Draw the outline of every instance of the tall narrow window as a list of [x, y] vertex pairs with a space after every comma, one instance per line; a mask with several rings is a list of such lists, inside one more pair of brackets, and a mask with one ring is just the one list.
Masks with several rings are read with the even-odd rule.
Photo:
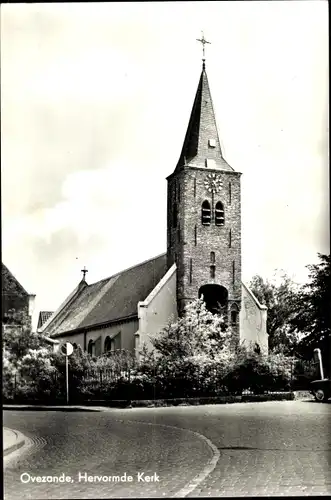
[[108, 336], [107, 336], [104, 343], [104, 352], [107, 352], [111, 350], [112, 341], [110, 337]]
[[197, 244], [197, 227], [195, 224], [194, 231], [194, 243], [196, 247]]
[[190, 258], [189, 265], [189, 281], [191, 285], [192, 282], [192, 258]]
[[211, 264], [215, 264], [215, 252], [212, 251], [210, 254], [210, 258]]
[[239, 310], [237, 305], [235, 304], [233, 304], [231, 308], [231, 326], [236, 326], [238, 319]]
[[229, 204], [231, 204], [232, 196], [232, 189], [231, 182], [229, 182]]
[[213, 264], [211, 265], [210, 266], [210, 278], [213, 279], [215, 278], [215, 265]]
[[224, 225], [225, 220], [224, 213], [224, 209], [223, 205], [220, 201], [216, 203], [215, 210], [215, 224], [218, 226]]
[[93, 348], [94, 344], [93, 340], [90, 340], [88, 344], [88, 352], [91, 356], [93, 353]]
[[232, 309], [231, 314], [231, 326], [236, 326], [238, 318], [238, 311], [236, 309]]
[[180, 202], [180, 185], [178, 185], [178, 202]]
[[194, 178], [194, 199], [196, 196], [196, 178]]
[[232, 233], [230, 228], [229, 233], [229, 246], [231, 249], [232, 245]]
[[175, 228], [177, 227], [178, 217], [178, 210], [177, 205], [178, 204], [174, 203], [173, 208], [173, 227]]
[[210, 204], [206, 199], [202, 204], [202, 209], [201, 213], [202, 219], [202, 224], [205, 225], [210, 225], [211, 221], [211, 211]]
[[235, 282], [235, 261], [233, 261], [232, 266], [232, 281], [234, 285]]

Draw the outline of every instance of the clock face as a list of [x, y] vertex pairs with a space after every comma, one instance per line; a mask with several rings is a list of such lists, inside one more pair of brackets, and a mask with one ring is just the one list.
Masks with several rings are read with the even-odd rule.
[[217, 192], [221, 190], [222, 184], [221, 177], [214, 173], [210, 173], [207, 177], [204, 182], [206, 188], [208, 192]]

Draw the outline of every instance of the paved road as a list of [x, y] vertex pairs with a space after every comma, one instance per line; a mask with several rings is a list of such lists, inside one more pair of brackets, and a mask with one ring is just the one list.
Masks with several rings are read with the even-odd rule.
[[[331, 405], [312, 402], [272, 402], [266, 403], [147, 409], [115, 410], [100, 413], [28, 411], [4, 411], [4, 426], [21, 431], [31, 439], [31, 445], [17, 458], [13, 457], [5, 466], [5, 500], [26, 499], [140, 497], [189, 496], [306, 495], [318, 494], [327, 495], [331, 493], [331, 470], [329, 429]], [[60, 483], [41, 482], [21, 482], [20, 475], [26, 481], [31, 477], [45, 476], [45, 482], [64, 473], [71, 478], [70, 482]], [[123, 477], [126, 473], [126, 481], [114, 482], [117, 476]], [[97, 476], [93, 482], [85, 481], [86, 476]], [[128, 476], [132, 476], [132, 482], [128, 482]]]

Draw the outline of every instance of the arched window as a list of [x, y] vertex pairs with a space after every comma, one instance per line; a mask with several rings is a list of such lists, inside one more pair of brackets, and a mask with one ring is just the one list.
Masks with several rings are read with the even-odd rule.
[[108, 336], [107, 336], [104, 343], [104, 352], [109, 352], [111, 349], [111, 338]]
[[94, 343], [93, 340], [90, 340], [88, 344], [88, 352], [91, 356], [93, 353], [93, 347]]
[[225, 218], [224, 217], [224, 209], [223, 205], [220, 201], [216, 203], [215, 210], [215, 224], [218, 226], [224, 225]]
[[232, 198], [232, 189], [231, 182], [229, 182], [229, 204], [231, 204]]
[[238, 323], [237, 322], [238, 312], [236, 310], [232, 310], [231, 313], [231, 325], [234, 326]]
[[177, 205], [178, 204], [174, 203], [173, 208], [173, 227], [175, 228], [177, 227], [178, 217], [178, 212]]
[[231, 324], [232, 326], [236, 326], [238, 320], [239, 310], [237, 304], [233, 304], [231, 307]]
[[201, 212], [202, 222], [203, 225], [210, 225], [211, 221], [211, 211], [210, 204], [206, 199], [202, 204], [202, 208]]
[[211, 251], [213, 252], [210, 252], [210, 258], [211, 264], [215, 264], [215, 252]]

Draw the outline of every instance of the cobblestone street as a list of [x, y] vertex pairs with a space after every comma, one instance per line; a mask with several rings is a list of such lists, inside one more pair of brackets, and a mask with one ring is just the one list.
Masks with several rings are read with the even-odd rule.
[[[20, 431], [31, 440], [31, 446], [5, 464], [5, 500], [53, 498], [81, 498], [193, 496], [302, 495], [331, 494], [329, 425], [330, 421], [330, 405], [298, 401], [292, 402], [254, 403], [212, 406], [118, 410], [100, 412], [4, 411], [4, 426]], [[72, 478], [72, 482], [55, 484], [30, 482], [25, 484], [19, 479], [23, 472], [33, 476], [59, 476], [63, 473]], [[78, 480], [78, 473], [101, 476], [132, 475], [133, 482], [87, 482]], [[151, 483], [138, 479], [141, 472], [154, 477]]]

